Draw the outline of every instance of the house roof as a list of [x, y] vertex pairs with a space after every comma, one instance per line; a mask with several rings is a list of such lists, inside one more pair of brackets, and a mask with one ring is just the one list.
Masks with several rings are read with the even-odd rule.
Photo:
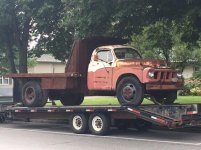
[[49, 54], [42, 54], [44, 55], [40, 55], [42, 56], [36, 59], [37, 62], [51, 62], [59, 63], [63, 62], [59, 60], [54, 58], [55, 57]]

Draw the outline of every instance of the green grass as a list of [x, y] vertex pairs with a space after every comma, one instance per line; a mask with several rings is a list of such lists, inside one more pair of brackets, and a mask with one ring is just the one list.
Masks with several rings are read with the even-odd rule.
[[[102, 97], [98, 98], [86, 98], [83, 103], [82, 105], [110, 105], [119, 104], [117, 98], [115, 97]], [[178, 96], [178, 98], [175, 102], [175, 103], [182, 104], [188, 104], [197, 103], [201, 103], [201, 96]], [[153, 104], [150, 100], [144, 99], [143, 102], [143, 104]]]
[[[84, 105], [119, 105], [118, 101], [116, 97], [86, 97], [83, 103], [81, 104]], [[175, 103], [182, 104], [186, 104], [201, 103], [201, 96], [178, 96], [178, 98], [175, 102]], [[153, 104], [152, 102], [146, 99], [144, 99], [143, 104]], [[60, 101], [56, 101], [57, 106], [61, 106], [61, 105]]]
[[199, 103], [201, 103], [201, 96], [178, 96], [178, 98], [175, 102], [175, 103], [186, 104]]

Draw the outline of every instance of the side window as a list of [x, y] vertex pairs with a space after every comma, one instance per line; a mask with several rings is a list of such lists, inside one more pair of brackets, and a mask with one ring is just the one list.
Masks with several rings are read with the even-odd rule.
[[106, 62], [111, 62], [113, 60], [113, 56], [111, 52], [112, 51], [106, 50], [102, 50], [104, 51], [98, 51], [97, 56], [98, 54], [98, 59]]

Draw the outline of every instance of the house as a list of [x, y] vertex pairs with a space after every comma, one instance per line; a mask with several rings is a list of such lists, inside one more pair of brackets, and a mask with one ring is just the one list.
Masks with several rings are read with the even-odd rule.
[[12, 98], [12, 92], [13, 94], [12, 90], [13, 86], [13, 82], [11, 78], [7, 78], [7, 77], [0, 76], [0, 104], [3, 103], [9, 103], [13, 101]]
[[28, 72], [31, 73], [64, 73], [65, 69], [65, 65], [66, 63], [56, 59], [51, 55], [47, 54], [42, 55], [41, 57], [36, 59], [37, 64], [34, 66], [28, 69]]

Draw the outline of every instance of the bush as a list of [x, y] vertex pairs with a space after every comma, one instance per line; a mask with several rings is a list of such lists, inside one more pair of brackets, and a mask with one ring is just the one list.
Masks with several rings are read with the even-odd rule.
[[191, 95], [197, 96], [201, 96], [201, 85], [200, 87], [196, 87], [191, 89], [190, 92], [193, 94]]
[[201, 81], [201, 70], [194, 72], [193, 75], [193, 79], [197, 79]]
[[179, 96], [187, 96], [191, 95], [190, 89], [191, 91], [191, 85], [185, 84], [182, 90], [181, 89], [178, 93]]
[[201, 96], [201, 80], [199, 79], [197, 79], [193, 78], [189, 80], [185, 80], [185, 84], [183, 89], [181, 90], [180, 90], [178, 94], [181, 96], [199, 96], [197, 95]]

